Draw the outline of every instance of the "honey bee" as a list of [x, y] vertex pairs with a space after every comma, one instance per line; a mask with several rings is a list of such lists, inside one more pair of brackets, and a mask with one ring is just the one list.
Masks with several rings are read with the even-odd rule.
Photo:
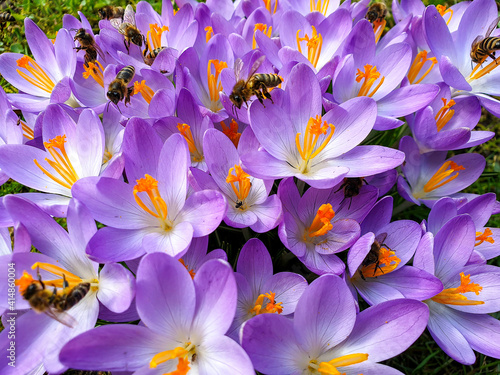
[[136, 26], [135, 19], [135, 14], [133, 8], [129, 3], [126, 8], [122, 19], [116, 18], [109, 19], [114, 28], [118, 30], [124, 37], [124, 43], [128, 52], [131, 43], [132, 43], [142, 48], [143, 40], [146, 45], [145, 37], [144, 37]]
[[132, 80], [135, 74], [135, 68], [130, 65], [121, 69], [118, 73], [115, 79], [110, 83], [108, 88], [107, 95], [108, 99], [116, 105], [118, 105], [118, 102], [124, 99], [125, 106], [130, 102], [130, 97], [133, 91], [133, 87], [128, 87], [128, 85]]
[[248, 108], [248, 105], [247, 101], [254, 95], [256, 95], [260, 103], [264, 105], [263, 101], [265, 98], [270, 99], [272, 103], [274, 103], [270, 94], [267, 89], [278, 86], [282, 81], [281, 77], [277, 74], [255, 74], [255, 73], [266, 57], [262, 56], [256, 60], [251, 69], [246, 81], [243, 79], [239, 79], [239, 74], [242, 67], [242, 62], [239, 58], [235, 63], [235, 74], [237, 83], [234, 86], [229, 98], [233, 104], [233, 113], [234, 111], [234, 107], [241, 108], [244, 101]]
[[9, 11], [5, 11], [7, 12], [1, 12], [0, 15], [0, 29], [2, 33], [4, 28], [7, 22], [15, 22], [15, 18], [11, 15]]
[[242, 207], [243, 203], [243, 201], [238, 201], [235, 206], [236, 209], [240, 209], [238, 208]]
[[363, 186], [363, 182], [367, 183], [365, 179], [361, 177], [357, 178], [344, 178], [343, 182], [340, 186], [335, 192], [335, 193], [343, 189], [344, 194], [344, 198], [341, 203], [342, 203], [345, 199], [350, 198], [350, 200], [348, 209], [350, 209], [351, 204], [352, 202], [352, 198], [358, 195], [359, 195], [361, 187]]
[[159, 53], [163, 50], [167, 48], [168, 47], [160, 47], [153, 50], [148, 53], [146, 48], [143, 54], [144, 56], [144, 62], [148, 65], [152, 65], [152, 64]]
[[54, 287], [52, 291], [45, 286], [38, 271], [38, 280], [34, 280], [21, 293], [23, 298], [27, 300], [34, 311], [38, 313], [44, 313], [56, 320], [69, 327], [73, 327], [76, 323], [73, 317], [65, 313], [83, 299], [88, 293], [91, 287], [90, 283], [80, 283], [71, 289], [63, 274], [63, 289], [59, 291]]
[[[383, 272], [379, 264], [380, 264], [379, 258], [380, 256], [380, 250], [383, 246], [390, 250], [384, 242], [387, 236], [387, 233], [381, 233], [375, 238], [374, 242], [371, 246], [371, 248], [369, 252], [361, 264], [362, 267], [366, 267], [372, 264], [376, 264], [375, 265], [373, 276], [375, 275], [377, 268]], [[366, 280], [361, 270], [359, 270], [360, 277], [364, 280]]]
[[476, 37], [474, 41], [472, 42], [470, 56], [473, 63], [481, 64], [485, 61], [488, 56], [495, 60], [495, 51], [500, 49], [500, 37], [490, 37], [491, 33], [495, 30], [497, 25], [500, 18], [496, 18], [493, 22], [489, 27], [484, 38], [482, 35]]
[[379, 2], [372, 4], [368, 9], [367, 13], [365, 17], [368, 21], [372, 23], [376, 21], [381, 22], [384, 20], [387, 15], [388, 11], [387, 6], [383, 3], [377, 3]]
[[110, 20], [110, 19], [119, 18], [123, 19], [124, 13], [124, 9], [121, 7], [112, 6], [108, 5], [109, 6], [105, 6], [98, 11], [99, 15], [100, 15], [101, 19]]
[[91, 34], [87, 32], [84, 28], [81, 28], [76, 31], [75, 37], [74, 35], [74, 40], [79, 42], [80, 46], [74, 48], [78, 51], [81, 50], [85, 50], [84, 63], [87, 67], [89, 63], [97, 60], [97, 55], [101, 56], [102, 59], [104, 59], [104, 55], [101, 49], [95, 42]]

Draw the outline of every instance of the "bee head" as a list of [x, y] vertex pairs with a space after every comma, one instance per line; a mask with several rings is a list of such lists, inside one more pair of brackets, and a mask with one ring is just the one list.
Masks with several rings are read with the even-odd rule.
[[109, 90], [107, 93], [107, 95], [108, 99], [116, 105], [117, 105], [120, 100], [122, 99], [120, 94], [118, 91], [114, 90]]
[[229, 98], [233, 104], [235, 106], [239, 109], [240, 109], [243, 103], [243, 98], [239, 95], [235, 94], [231, 93], [233, 94], [230, 94]]

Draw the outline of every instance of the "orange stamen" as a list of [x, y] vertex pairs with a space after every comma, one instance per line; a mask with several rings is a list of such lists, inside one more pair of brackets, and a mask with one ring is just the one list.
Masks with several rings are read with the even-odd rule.
[[198, 150], [192, 133], [190, 129], [190, 126], [186, 124], [182, 124], [178, 123], [177, 127], [180, 133], [186, 140], [187, 141], [191, 157], [192, 162], [201, 162], [204, 158], [203, 153]]
[[376, 43], [379, 41], [382, 34], [385, 28], [386, 24], [386, 20], [384, 18], [382, 21], [376, 20], [373, 22], [373, 26], [375, 35]]
[[145, 80], [140, 81], [142, 82], [135, 81], [137, 82], [134, 82], [134, 95], [140, 92], [142, 96], [149, 105], [154, 95], [154, 91], [148, 86], [145, 84]]
[[476, 232], [476, 241], [478, 241], [480, 242], [476, 242], [475, 246], [478, 246], [482, 244], [483, 242], [487, 242], [492, 244], [495, 242], [493, 238], [491, 237], [493, 234], [490, 228], [485, 228], [485, 230], [483, 233], [479, 232]]
[[377, 91], [383, 83], [385, 78], [383, 75], [380, 80], [377, 86], [373, 89], [371, 93], [369, 93], [372, 86], [377, 80], [381, 75], [377, 70], [376, 66], [368, 65], [363, 66], [365, 70], [364, 74], [359, 68], [356, 75], [356, 82], [361, 82], [364, 78], [364, 80], [357, 96], [365, 96], [372, 97]]
[[152, 358], [149, 364], [150, 368], [155, 368], [159, 365], [163, 363], [173, 359], [177, 359], [178, 363], [176, 369], [172, 372], [168, 373], [164, 375], [186, 375], [190, 369], [189, 364], [190, 364], [189, 357], [192, 358], [195, 353], [195, 346], [189, 342], [183, 347], [177, 347], [171, 350], [164, 351], [157, 354]]
[[310, 11], [311, 13], [315, 11], [317, 11], [321, 13], [326, 17], [326, 13], [329, 5], [329, 1], [331, 0], [325, 0], [322, 4], [322, 1], [321, 0], [317, 0], [316, 4], [314, 1], [315, 0], [310, 0]]
[[[250, 180], [250, 176], [245, 172], [242, 169], [240, 165], [235, 165], [234, 168], [230, 168], [226, 180], [226, 182], [230, 184], [237, 198], [237, 200], [243, 202], [247, 197], [250, 191], [252, 185]], [[245, 205], [242, 205], [239, 209], [244, 210]], [[238, 183], [238, 188], [236, 188], [235, 183]], [[234, 175], [232, 174], [234, 171]]]
[[[322, 375], [341, 375], [337, 367], [344, 367], [360, 363], [367, 361], [369, 355], [365, 353], [356, 353], [335, 358], [327, 362], [320, 362], [318, 366], [316, 359], [309, 362], [309, 367], [312, 372], [317, 372]], [[341, 374], [344, 375], [345, 373]]]
[[39, 65], [30, 57], [26, 55], [17, 60], [17, 65], [21, 68], [25, 68], [30, 74], [31, 72], [32, 78], [25, 73], [16, 68], [17, 73], [20, 75], [30, 83], [44, 91], [51, 93], [55, 85], [51, 79]]
[[186, 265], [183, 259], [179, 259], [179, 261], [188, 271], [192, 279], [194, 279], [195, 274], [196, 274], [194, 270], [195, 269], [190, 269], [188, 265]]
[[333, 211], [331, 204], [322, 204], [318, 210], [316, 215], [308, 229], [306, 231], [306, 235], [310, 238], [324, 235], [333, 228], [331, 221], [335, 215], [334, 209]]
[[302, 41], [306, 41], [307, 43], [308, 52], [307, 57], [313, 66], [316, 67], [320, 57], [322, 46], [322, 35], [317, 33], [315, 26], [311, 26], [312, 30], [312, 37], [309, 37], [306, 33], [302, 39], [299, 35], [301, 29], [297, 30], [296, 37], [298, 49], [299, 52], [302, 53], [301, 44]]
[[103, 74], [104, 69], [101, 63], [97, 61], [94, 62], [90, 62], [86, 65], [87, 64], [84, 64], [84, 68], [85, 70], [82, 76], [86, 79], [90, 78], [88, 77], [93, 77], [96, 82], [102, 87], [104, 87]]
[[275, 0], [274, 8], [272, 9], [271, 10], [272, 5], [272, 3], [271, 5], [272, 0], [263, 0], [265, 7], [269, 12], [272, 15], [276, 13], [278, 4], [278, 0]]
[[161, 37], [163, 32], [165, 31], [169, 31], [169, 28], [167, 26], [163, 26], [160, 28], [156, 23], [154, 24], [150, 24], [149, 27], [150, 27], [150, 31], [148, 31], [146, 35], [146, 39], [148, 46], [149, 51], [153, 51], [155, 49], [162, 47], [161, 42]]
[[208, 26], [204, 29], [206, 33], [206, 43], [208, 43], [210, 39], [211, 39], [214, 34], [214, 32], [212, 26]]
[[236, 148], [238, 147], [239, 140], [242, 134], [238, 132], [238, 123], [233, 119], [232, 119], [229, 127], [225, 125], [225, 123], [221, 121], [220, 123], [222, 128], [223, 133], [232, 141]]
[[453, 16], [453, 10], [450, 8], [447, 9], [447, 7], [443, 5], [436, 5], [436, 8], [442, 17], [444, 18], [444, 17], [448, 12], [450, 15], [447, 21], [446, 22], [447, 26], [449, 24]]
[[447, 288], [437, 295], [431, 298], [434, 301], [442, 304], [455, 305], [478, 305], [485, 303], [482, 301], [469, 300], [463, 293], [472, 292], [478, 295], [482, 290], [482, 286], [479, 285], [470, 281], [470, 275], [465, 276], [462, 271], [460, 274], [460, 285], [456, 288]]
[[30, 140], [34, 139], [34, 132], [25, 122], [21, 120], [20, 123], [22, 127], [23, 135], [26, 138]]
[[[223, 61], [215, 60], [209, 60], [207, 70], [208, 86], [211, 103], [210, 109], [214, 112], [219, 111], [222, 107], [219, 98], [219, 92], [223, 90], [219, 77], [220, 73], [222, 69], [227, 68], [227, 63]], [[215, 70], [215, 74], [212, 74], [212, 64]]]
[[[426, 194], [450, 182], [459, 176], [459, 170], [466, 170], [463, 166], [458, 165], [452, 161], [446, 161], [425, 185], [423, 189]], [[458, 172], [452, 176], [450, 175], [454, 172]]]
[[[418, 53], [415, 58], [410, 68], [409, 72], [407, 76], [410, 84], [418, 84], [429, 74], [432, 69], [437, 63], [437, 57], [432, 57], [428, 58], [427, 55], [428, 52], [425, 50]], [[428, 60], [431, 64], [430, 67], [426, 70], [418, 80], [416, 80], [418, 75]]]
[[[271, 313], [276, 313], [281, 314], [283, 310], [282, 302], [276, 303], [275, 300], [275, 293], [271, 292], [264, 294], [260, 294], [256, 300], [255, 305], [249, 312], [252, 314], [257, 315]], [[270, 301], [264, 306], [264, 298], [266, 298]]]
[[437, 125], [437, 129], [439, 133], [442, 129], [449, 121], [453, 116], [454, 114], [454, 110], [451, 110], [451, 106], [452, 107], [456, 104], [454, 100], [450, 100], [449, 102], [444, 98], [442, 98], [443, 103], [443, 107], [439, 110], [435, 117]]
[[[136, 181], [137, 183], [134, 187], [133, 193], [136, 202], [144, 211], [157, 218], [161, 221], [163, 229], [167, 231], [172, 228], [172, 224], [167, 219], [168, 212], [167, 205], [160, 195], [158, 188], [158, 181], [146, 173], [145, 177]], [[138, 194], [145, 191], [155, 211], [149, 208], [141, 199]]]
[[261, 31], [270, 38], [271, 38], [272, 30], [272, 26], [269, 27], [269, 30], [266, 24], [258, 23], [256, 23], [254, 27], [253, 40], [252, 45], [252, 49], [254, 49], [258, 46], [257, 45], [255, 37], [256, 31], [259, 30]]

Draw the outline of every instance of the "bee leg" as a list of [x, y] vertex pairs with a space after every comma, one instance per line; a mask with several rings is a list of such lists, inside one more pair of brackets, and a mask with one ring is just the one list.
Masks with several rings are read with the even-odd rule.
[[257, 97], [259, 101], [264, 107], [265, 109], [264, 100], [265, 99], [261, 91], [257, 90], [255, 90], [255, 94]]
[[[488, 54], [493, 60], [496, 60], [495, 51], [492, 52]], [[498, 65], [498, 62], [497, 63]]]
[[268, 91], [266, 86], [262, 84], [260, 88], [261, 88], [263, 94], [267, 99], [272, 100], [270, 101], [274, 104], [273, 100], [272, 99], [271, 95]]
[[69, 284], [66, 279], [64, 273], [63, 276], [63, 288], [65, 288], [69, 287]]
[[42, 287], [42, 289], [45, 289], [45, 285], [42, 280], [41, 275], [39, 271], [39, 267], [37, 265], [37, 274], [38, 280], [40, 283]]
[[361, 277], [365, 282], [366, 280], [361, 270], [358, 271]]
[[124, 44], [127, 50], [127, 53], [129, 53], [129, 48], [130, 42], [128, 46], [125, 39], [124, 41]]
[[335, 193], [339, 191], [344, 188], [347, 184], [347, 182], [345, 182], [338, 188], [340, 189], [338, 189], [333, 193]]

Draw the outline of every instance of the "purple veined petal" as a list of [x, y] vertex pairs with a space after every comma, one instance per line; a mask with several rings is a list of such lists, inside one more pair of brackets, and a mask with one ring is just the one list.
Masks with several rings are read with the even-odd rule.
[[241, 338], [242, 347], [249, 355], [256, 370], [263, 373], [279, 375], [286, 375], [294, 373], [297, 369], [297, 364], [303, 361], [307, 361], [307, 353], [303, 352], [297, 344], [292, 321], [283, 316], [274, 314], [261, 314], [246, 322], [243, 328]]
[[308, 285], [304, 277], [298, 274], [290, 272], [281, 272], [274, 275], [267, 280], [261, 290], [264, 291], [271, 291], [276, 293], [275, 300], [282, 303], [283, 310], [281, 314], [286, 315], [293, 313], [301, 296], [307, 287]]
[[295, 50], [298, 50], [297, 46], [297, 42], [296, 38], [297, 30], [303, 30], [310, 29], [310, 25], [304, 16], [295, 10], [288, 10], [281, 16], [288, 21], [280, 25], [280, 36], [282, 46], [286, 46], [291, 47]]
[[356, 317], [354, 301], [344, 281], [337, 276], [329, 275], [324, 275], [312, 282], [302, 295], [297, 305], [294, 315], [294, 329], [296, 338], [298, 343], [303, 350], [310, 353], [321, 352], [329, 350], [349, 336], [354, 325]]
[[177, 260], [163, 253], [155, 253], [144, 256], [139, 266], [136, 285], [137, 291], [136, 302], [139, 315], [148, 328], [168, 339], [173, 340], [178, 336], [179, 330], [189, 330], [195, 311], [196, 298], [194, 285], [190, 276], [185, 267]]
[[379, 191], [376, 186], [366, 185], [362, 182], [364, 186], [361, 186], [359, 194], [353, 197], [345, 197], [345, 191], [342, 191], [342, 199], [336, 214], [338, 218], [344, 217], [355, 220], [359, 223], [364, 221], [366, 216], [370, 211], [370, 210], [375, 204], [379, 195]]
[[70, 152], [69, 156], [71, 160], [75, 160], [76, 156], [73, 150], [76, 149], [77, 142], [75, 141], [77, 128], [73, 115], [76, 114], [72, 111], [66, 111], [61, 105], [55, 104], [51, 104], [47, 108], [42, 120], [43, 122], [43, 141], [46, 142], [58, 136], [65, 135], [67, 136], [67, 141], [70, 146]]
[[295, 171], [294, 176], [310, 185], [314, 188], [319, 189], [329, 189], [341, 182], [344, 177], [347, 177], [349, 170], [347, 167], [342, 165], [338, 162], [339, 158], [323, 161], [319, 161], [316, 165], [312, 166], [306, 174], [300, 173], [296, 170]]
[[398, 176], [397, 185], [397, 189], [399, 194], [407, 201], [420, 206], [420, 201], [418, 200], [413, 196], [411, 188], [404, 178], [403, 176]]
[[301, 262], [311, 271], [319, 275], [328, 274], [338, 275], [342, 274], [345, 270], [345, 264], [337, 255], [333, 254], [327, 254], [325, 255], [317, 253], [314, 249], [308, 249], [303, 257], [298, 257]]
[[349, 172], [346, 177], [362, 177], [369, 176], [395, 168], [403, 163], [405, 156], [402, 152], [392, 149], [380, 146], [356, 146], [355, 148], [335, 159], [335, 160], [339, 166], [349, 168]]
[[457, 61], [455, 46], [452, 37], [444, 19], [438, 12], [435, 6], [428, 6], [423, 15], [424, 23], [424, 27], [430, 49], [439, 60], [439, 56], [450, 56], [451, 61]]
[[396, 254], [401, 261], [398, 266], [397, 269], [401, 267], [409, 261], [413, 255], [417, 247], [423, 232], [420, 227], [416, 222], [409, 220], [401, 220], [390, 223], [381, 229], [381, 233], [387, 233], [387, 237], [384, 241]]
[[348, 37], [346, 38], [344, 48], [343, 55], [353, 54], [353, 61], [356, 66], [360, 67], [371, 62], [375, 56], [375, 51], [376, 45], [373, 30], [373, 26], [367, 21], [363, 20], [355, 24]]
[[121, 265], [119, 264], [105, 264], [99, 274], [99, 289], [97, 293], [97, 299], [113, 312], [120, 313], [126, 311], [130, 305], [135, 293], [135, 280], [131, 272]]
[[81, 167], [81, 177], [88, 176], [95, 176], [99, 175], [101, 169], [103, 156], [105, 147], [104, 142], [104, 132], [101, 121], [97, 115], [91, 110], [85, 110], [81, 113], [76, 130], [76, 134], [78, 141], [76, 149]]
[[[67, 77], [63, 77], [60, 81], [56, 83], [50, 95], [50, 103], [64, 103], [70, 99], [71, 94], [70, 79]], [[77, 106], [80, 103], [73, 101], [73, 105]]]
[[358, 223], [352, 219], [343, 219], [332, 222], [332, 228], [326, 235], [326, 242], [322, 243], [318, 243], [315, 247], [315, 250], [318, 254], [327, 255], [342, 251], [350, 247], [360, 235], [360, 228]]
[[282, 219], [282, 207], [281, 202], [277, 196], [278, 195], [271, 195], [261, 204], [253, 206], [252, 211], [256, 214], [258, 221], [254, 224], [250, 226], [252, 230], [258, 233], [264, 233], [271, 230], [277, 226]]
[[[339, 70], [334, 78], [333, 82], [334, 82], [332, 90], [333, 98], [337, 103], [341, 103], [356, 97], [359, 92], [359, 89], [356, 85], [355, 77], [356, 71], [354, 63], [354, 58], [352, 55], [348, 55], [345, 60], [340, 63], [338, 68]], [[369, 32], [373, 35], [373, 31]]]
[[281, 240], [284, 244], [287, 249], [288, 249], [299, 258], [306, 256], [306, 252], [310, 251], [314, 252], [312, 249], [308, 250], [306, 244], [302, 239], [305, 231], [304, 224], [299, 221], [294, 217], [286, 212], [284, 212], [283, 220], [280, 226], [279, 235]]
[[[488, 228], [492, 233], [491, 238], [493, 239], [494, 243], [485, 242], [475, 247], [475, 251], [481, 254], [486, 260], [492, 259], [500, 255], [500, 228]], [[476, 228], [478, 232], [484, 233], [487, 228]]]
[[399, 127], [404, 124], [404, 122], [400, 120], [390, 117], [379, 115], [378, 115], [376, 119], [375, 123], [373, 127], [374, 130], [382, 131], [395, 129]]
[[204, 336], [219, 335], [226, 333], [230, 326], [236, 310], [237, 292], [236, 282], [231, 268], [227, 262], [218, 259], [214, 259], [203, 264], [194, 277], [194, 283], [196, 295], [196, 303], [195, 316], [193, 321], [192, 330]]
[[256, 238], [248, 240], [242, 248], [238, 257], [238, 261], [236, 271], [244, 276], [249, 283], [252, 292], [256, 293], [262, 290], [264, 284], [273, 274], [273, 266], [271, 257], [263, 242]]
[[439, 90], [438, 86], [431, 84], [420, 84], [416, 85], [411, 85], [399, 88], [394, 90], [383, 98], [377, 101], [378, 115], [383, 116], [401, 117], [418, 110], [429, 104], [431, 100], [433, 100]]
[[426, 302], [429, 306], [430, 314], [428, 324], [428, 330], [433, 338], [443, 351], [456, 361], [465, 364], [472, 364], [476, 361], [476, 357], [468, 342], [464, 336], [456, 326], [453, 320], [453, 315], [456, 314], [454, 310], [444, 305], [429, 300]]
[[420, 173], [421, 155], [417, 144], [413, 138], [409, 136], [404, 136], [406, 137], [401, 138], [399, 148], [405, 155], [405, 159], [406, 163], [402, 167], [403, 172], [406, 178], [411, 186], [416, 186]]
[[248, 355], [238, 343], [226, 336], [216, 336], [204, 341], [200, 346], [198, 356], [195, 363], [192, 362], [193, 370], [198, 370], [200, 374], [205, 374], [222, 375], [226, 374], [243, 375], [251, 375], [255, 373], [252, 363]]
[[458, 69], [453, 63], [451, 59], [447, 55], [442, 55], [439, 60], [439, 64], [440, 72], [442, 76], [445, 83], [458, 90], [472, 91], [471, 85], [467, 82], [465, 78]]
[[347, 262], [348, 268], [349, 266], [350, 277], [353, 277], [357, 271], [358, 268], [361, 264], [369, 252], [373, 243], [375, 239], [374, 233], [368, 232], [359, 238], [356, 242], [351, 248], [348, 253]]
[[253, 211], [248, 209], [244, 211], [237, 209], [232, 205], [229, 206], [226, 212], [226, 215], [223, 220], [226, 224], [235, 228], [243, 228], [248, 227], [254, 225], [258, 222], [258, 218]]
[[89, 242], [86, 252], [89, 258], [97, 262], [104, 263], [124, 261], [134, 259], [141, 256], [145, 253], [142, 243], [144, 236], [144, 232], [140, 230], [119, 229], [110, 227], [106, 227], [100, 229], [92, 238]]
[[381, 374], [388, 375], [402, 375], [403, 373], [391, 367], [377, 363], [369, 362], [362, 362], [362, 363], [351, 365], [347, 367], [338, 367], [338, 370], [343, 371], [347, 374], [352, 375], [358, 374], [369, 375], [377, 375]]
[[364, 219], [361, 224], [361, 233], [373, 232], [374, 233], [379, 233], [382, 227], [389, 223], [392, 217], [393, 205], [393, 198], [390, 196], [386, 196], [379, 200]]
[[[382, 361], [397, 355], [401, 353], [409, 347], [421, 335], [425, 328], [429, 317], [429, 309], [423, 302], [413, 300], [402, 299], [385, 302], [369, 308], [358, 314], [356, 321], [351, 333], [345, 342], [333, 350], [341, 355], [345, 355], [355, 353], [365, 353], [369, 354], [369, 362], [375, 362]], [[387, 341], [392, 344], [386, 346]]]
[[413, 266], [421, 269], [431, 274], [435, 274], [434, 244], [434, 235], [430, 232], [428, 232], [423, 235], [415, 252], [413, 262]]
[[283, 209], [289, 213], [293, 216], [297, 218], [301, 216], [297, 210], [298, 207], [297, 202], [299, 202], [301, 197], [297, 188], [292, 178], [286, 178], [281, 181], [279, 185], [277, 194], [281, 201], [283, 206]]
[[[24, 21], [26, 35], [26, 39], [30, 48], [35, 60], [42, 66], [47, 68], [52, 67], [53, 70], [57, 71], [58, 64], [55, 55], [54, 46], [49, 40], [43, 31], [30, 19], [26, 18]], [[62, 77], [54, 77], [59, 79]]]
[[354, 279], [356, 280], [351, 279], [351, 281], [356, 288], [359, 294], [369, 305], [373, 306], [391, 300], [401, 299], [404, 298], [404, 294], [392, 285], [384, 283], [376, 278], [370, 277], [365, 281], [360, 278]]
[[183, 222], [175, 224], [173, 228], [168, 231], [166, 231], [159, 227], [149, 231], [143, 235], [142, 247], [144, 248], [147, 253], [162, 252], [179, 259], [187, 250], [193, 237], [193, 226], [188, 222]]
[[158, 160], [163, 143], [157, 133], [143, 119], [137, 118], [133, 118], [128, 121], [124, 135], [122, 149], [125, 156], [125, 166], [128, 179], [130, 183], [134, 183], [136, 179], [144, 178], [145, 173], [157, 177]]
[[460, 208], [458, 212], [460, 214], [464, 213], [468, 213], [472, 218], [476, 227], [483, 227], [487, 224], [496, 201], [496, 195], [493, 193], [487, 193], [476, 198], [467, 203]]
[[[260, 150], [248, 153], [241, 155], [242, 168], [254, 177], [264, 179], [276, 179], [294, 176], [297, 172], [296, 168], [293, 167], [288, 164], [285, 159], [279, 159], [274, 157], [265, 150]], [[0, 151], [1, 153], [1, 146]]]
[[475, 226], [469, 215], [459, 215], [447, 222], [435, 236], [434, 245], [435, 267], [435, 275], [444, 280], [454, 274], [466, 264], [474, 248], [475, 240]]
[[186, 201], [179, 216], [185, 221], [189, 222], [192, 226], [194, 231], [193, 236], [198, 237], [208, 235], [216, 229], [224, 217], [226, 210], [226, 201], [224, 197], [220, 192], [213, 190], [203, 190], [190, 195]]
[[124, 324], [122, 325], [110, 325], [102, 326], [87, 332], [75, 338], [66, 344], [59, 355], [60, 361], [69, 367], [76, 368], [96, 369], [107, 371], [134, 371], [149, 363], [152, 358], [166, 346], [165, 337], [156, 334], [145, 327]]
[[450, 198], [444, 197], [437, 201], [430, 213], [429, 213], [427, 230], [435, 234], [441, 229], [446, 222], [454, 217], [458, 215], [456, 203]]
[[75, 73], [76, 63], [77, 59], [75, 50], [73, 49], [74, 43], [73, 39], [70, 34], [68, 30], [61, 29], [60, 33], [58, 32], [55, 39], [54, 43], [54, 47], [55, 57], [58, 63], [57, 67], [59, 68], [60, 74], [65, 77], [71, 77]]

